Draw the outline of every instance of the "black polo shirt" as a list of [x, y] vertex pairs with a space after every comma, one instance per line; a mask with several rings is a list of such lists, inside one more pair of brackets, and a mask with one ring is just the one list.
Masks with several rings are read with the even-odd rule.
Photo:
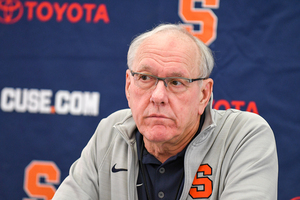
[[[143, 137], [137, 129], [136, 134], [137, 148], [139, 160], [140, 167], [139, 172], [137, 183], [137, 187], [138, 195], [139, 200], [174, 200], [179, 199], [183, 188], [184, 178], [184, 157], [186, 149], [188, 145], [180, 152], [176, 155], [171, 157], [163, 163], [158, 160], [152, 155], [144, 148]], [[203, 114], [200, 120], [200, 124], [197, 132], [194, 137], [198, 135], [201, 130], [204, 120], [205, 113]], [[141, 152], [144, 154], [141, 157]], [[147, 196], [147, 190], [148, 192], [148, 199]]]

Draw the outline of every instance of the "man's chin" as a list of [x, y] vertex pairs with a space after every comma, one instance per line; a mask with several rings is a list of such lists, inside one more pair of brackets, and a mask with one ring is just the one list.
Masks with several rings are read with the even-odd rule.
[[170, 140], [174, 137], [172, 133], [168, 132], [171, 130], [167, 130], [164, 126], [155, 125], [157, 126], [150, 131], [147, 131], [143, 134], [144, 136], [149, 142], [154, 143], [162, 143], [166, 142]]

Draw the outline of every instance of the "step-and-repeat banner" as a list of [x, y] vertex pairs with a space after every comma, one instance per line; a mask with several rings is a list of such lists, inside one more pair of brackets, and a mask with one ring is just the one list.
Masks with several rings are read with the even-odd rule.
[[133, 37], [161, 23], [182, 23], [197, 37], [203, 41], [213, 50], [216, 63], [212, 76], [215, 82], [213, 108], [218, 109], [234, 108], [257, 113], [265, 118], [273, 128], [277, 143], [279, 162], [278, 200], [300, 199], [300, 32], [300, 0], [274, 0], [270, 1], [250, 0], [87, 0], [60, 0], [56, 1], [38, 0], [0, 0], [0, 200], [33, 200], [42, 199], [49, 200], [68, 173], [69, 167], [80, 155], [81, 151], [92, 135], [99, 121], [116, 110], [128, 107], [124, 93], [127, 49]]

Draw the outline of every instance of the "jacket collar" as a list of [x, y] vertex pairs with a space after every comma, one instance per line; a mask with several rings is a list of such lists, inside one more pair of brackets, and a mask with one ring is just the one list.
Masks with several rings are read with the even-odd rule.
[[213, 93], [212, 93], [208, 104], [205, 109], [205, 121], [203, 126], [202, 129], [203, 130], [210, 126], [215, 125], [215, 119], [214, 121], [215, 115], [215, 113], [212, 107], [213, 101]]

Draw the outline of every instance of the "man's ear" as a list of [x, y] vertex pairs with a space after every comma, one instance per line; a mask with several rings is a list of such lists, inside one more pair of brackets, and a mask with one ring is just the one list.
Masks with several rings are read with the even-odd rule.
[[129, 108], [130, 106], [130, 93], [129, 91], [131, 82], [130, 75], [130, 71], [131, 70], [127, 69], [126, 74], [126, 79], [125, 92], [128, 103]]
[[201, 96], [199, 110], [199, 114], [201, 115], [204, 111], [204, 110], [208, 103], [210, 99], [212, 93], [213, 85], [214, 82], [213, 81], [211, 78], [207, 78], [209, 79], [203, 80], [201, 88]]

